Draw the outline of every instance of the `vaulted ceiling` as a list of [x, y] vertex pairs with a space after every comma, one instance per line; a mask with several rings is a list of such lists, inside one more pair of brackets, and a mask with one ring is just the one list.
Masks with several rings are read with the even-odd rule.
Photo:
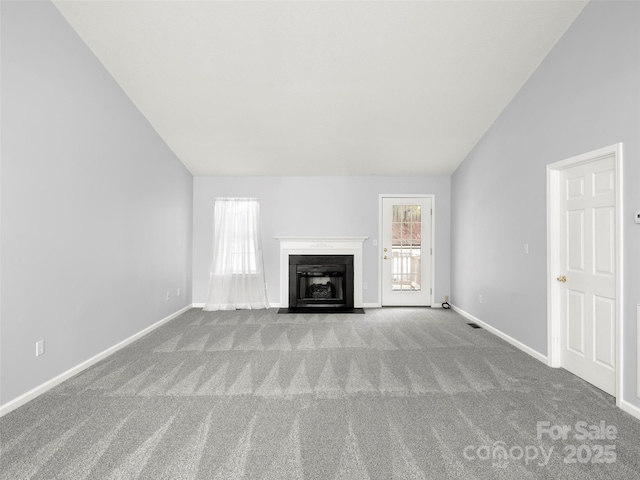
[[586, 1], [183, 1], [80, 1], [54, 0], [57, 7], [171, 149], [194, 175], [427, 175], [452, 173], [508, 104], [585, 6]]

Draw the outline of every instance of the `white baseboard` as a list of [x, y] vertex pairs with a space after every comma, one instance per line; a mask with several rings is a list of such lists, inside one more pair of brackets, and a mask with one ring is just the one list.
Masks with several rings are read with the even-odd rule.
[[[276, 302], [269, 302], [269, 308], [280, 308], [280, 303]], [[194, 303], [192, 304], [192, 308], [203, 308], [205, 305], [204, 301], [203, 303]]]
[[501, 338], [522, 351], [530, 355], [540, 361], [548, 365], [548, 360], [546, 356], [497, 329], [491, 326], [465, 311], [451, 304], [452, 309], [464, 317], [479, 325], [488, 331]]
[[119, 350], [164, 324], [192, 308], [191, 304], [149, 326], [115, 345], [92, 357], [27, 392], [0, 406], [0, 418], [39, 396], [68, 379], [103, 359]]
[[638, 419], [640, 419], [640, 407], [634, 405], [628, 402], [623, 399], [621, 399], [618, 404], [619, 408], [624, 411], [628, 413]]

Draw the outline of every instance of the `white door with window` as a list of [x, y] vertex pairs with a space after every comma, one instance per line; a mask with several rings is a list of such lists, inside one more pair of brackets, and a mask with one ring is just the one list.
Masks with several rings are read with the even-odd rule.
[[616, 175], [614, 154], [604, 158], [570, 167], [560, 171], [559, 208], [559, 255], [557, 278], [558, 283], [560, 359], [561, 366], [611, 395], [616, 395]]
[[432, 239], [432, 196], [381, 196], [382, 219], [381, 252], [381, 302], [382, 306], [431, 306]]

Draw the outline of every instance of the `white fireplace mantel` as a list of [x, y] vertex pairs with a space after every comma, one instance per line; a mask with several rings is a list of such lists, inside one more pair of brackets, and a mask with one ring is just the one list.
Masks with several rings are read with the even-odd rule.
[[347, 236], [337, 237], [333, 236], [313, 237], [289, 236], [276, 236], [280, 243], [280, 306], [285, 308], [289, 307], [289, 278], [289, 255], [303, 255], [307, 254], [326, 255], [354, 255], [354, 307], [359, 309], [363, 307], [362, 277], [362, 260], [363, 242], [369, 237], [359, 236]]

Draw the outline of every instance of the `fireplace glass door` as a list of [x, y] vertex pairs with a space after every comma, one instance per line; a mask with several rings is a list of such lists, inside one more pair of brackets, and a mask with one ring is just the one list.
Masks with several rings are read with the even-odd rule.
[[353, 308], [354, 289], [353, 270], [353, 255], [289, 255], [289, 308], [308, 308], [312, 307], [335, 308]]
[[345, 305], [345, 300], [344, 293], [346, 289], [345, 283], [346, 265], [300, 265], [297, 269], [297, 304], [307, 306], [312, 306]]

